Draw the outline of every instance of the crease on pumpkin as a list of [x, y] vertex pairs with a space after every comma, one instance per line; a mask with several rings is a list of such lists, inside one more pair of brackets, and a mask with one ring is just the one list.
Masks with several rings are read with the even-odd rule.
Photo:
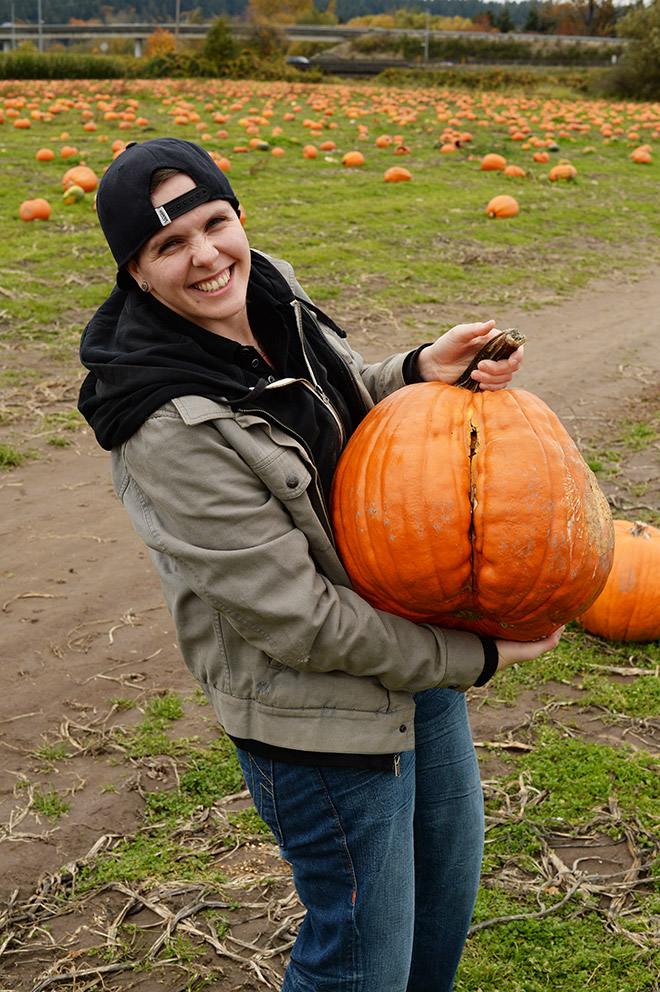
[[480, 443], [479, 432], [470, 414], [469, 419], [469, 445], [468, 449], [469, 469], [469, 487], [470, 521], [468, 533], [468, 537], [470, 544], [470, 591], [474, 596], [475, 590], [475, 544], [476, 540], [475, 521], [475, 509], [477, 505], [477, 495], [476, 482], [474, 476], [474, 462]]

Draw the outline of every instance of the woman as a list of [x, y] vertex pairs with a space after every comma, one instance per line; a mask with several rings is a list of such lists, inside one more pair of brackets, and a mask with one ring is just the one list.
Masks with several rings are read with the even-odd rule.
[[[111, 165], [98, 186], [97, 213], [118, 267], [118, 285], [85, 329], [80, 353], [88, 372], [79, 403], [103, 447], [112, 449], [113, 484], [141, 538], [149, 547], [175, 624], [182, 654], [233, 741], [257, 809], [293, 866], [294, 882], [307, 911], [283, 983], [284, 992], [443, 992], [451, 989], [476, 897], [483, 840], [482, 794], [463, 693], [510, 663], [533, 658], [555, 646], [560, 634], [527, 645], [416, 624], [372, 608], [354, 592], [335, 551], [326, 507], [333, 469], [347, 438], [373, 403], [409, 382], [432, 379], [453, 382], [495, 331], [493, 320], [456, 326], [430, 345], [368, 366], [348, 347], [344, 332], [305, 295], [288, 264], [250, 250], [230, 183], [205, 151], [192, 143], [167, 137], [129, 146]], [[485, 390], [505, 387], [521, 361], [518, 352], [505, 362], [482, 361], [473, 375]]]

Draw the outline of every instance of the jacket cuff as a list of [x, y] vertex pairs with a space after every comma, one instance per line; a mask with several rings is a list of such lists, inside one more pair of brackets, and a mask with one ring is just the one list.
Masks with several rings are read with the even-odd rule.
[[404, 360], [402, 370], [404, 380], [406, 385], [420, 383], [424, 381], [419, 373], [417, 362], [418, 357], [421, 351], [430, 346], [431, 342], [427, 342], [416, 349], [408, 353]]
[[445, 665], [442, 678], [438, 686], [464, 692], [471, 688], [483, 672], [484, 662], [484, 651], [480, 638], [473, 633], [456, 629], [432, 627], [437, 638], [440, 642], [445, 653]]
[[484, 665], [480, 676], [474, 683], [474, 687], [480, 687], [486, 684], [493, 676], [497, 670], [499, 657], [497, 647], [494, 639], [489, 637], [480, 637], [484, 652]]

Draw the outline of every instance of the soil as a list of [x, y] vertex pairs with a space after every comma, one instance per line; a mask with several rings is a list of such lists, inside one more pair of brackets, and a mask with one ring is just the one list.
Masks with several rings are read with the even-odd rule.
[[[59, 432], [71, 442], [65, 448], [45, 443], [53, 433], [42, 424], [45, 414], [73, 409], [80, 380], [63, 374], [58, 366], [44, 369], [44, 353], [24, 349], [20, 361], [50, 375], [47, 384], [31, 395], [20, 391], [7, 402], [24, 410], [0, 429], [0, 441], [23, 437], [38, 456], [0, 475], [2, 562], [0, 574], [0, 642], [4, 674], [0, 713], [0, 914], [9, 935], [19, 907], [43, 905], [46, 888], [67, 878], [94, 848], [140, 828], [145, 791], [176, 785], [176, 770], [168, 757], [128, 765], [110, 751], [87, 746], [92, 735], [102, 738], [113, 725], [137, 723], [143, 713], [117, 701], [131, 699], [141, 705], [155, 693], [173, 690], [185, 700], [185, 713], [176, 726], [179, 735], [218, 736], [213, 722], [194, 696], [194, 685], [177, 652], [171, 622], [148, 557], [111, 488], [107, 453], [97, 447], [89, 431]], [[657, 441], [637, 451], [622, 443], [626, 423], [647, 420], [660, 404], [660, 348], [657, 341], [660, 306], [660, 269], [655, 265], [637, 278], [602, 279], [569, 298], [532, 310], [513, 302], [494, 315], [500, 327], [516, 326], [528, 336], [525, 360], [515, 386], [536, 392], [559, 416], [586, 454], [618, 451], [618, 473], [599, 476], [617, 516], [657, 520], [660, 509], [660, 460]], [[5, 990], [45, 988], [41, 976], [75, 972], [77, 953], [96, 943], [130, 898], [120, 887], [110, 887], [96, 899], [51, 920], [49, 938], [8, 955], [1, 983]], [[286, 867], [268, 846], [256, 844], [219, 858], [219, 865], [246, 902], [263, 909], [238, 912], [232, 934], [248, 946], [298, 910]], [[394, 314], [360, 315], [340, 306], [336, 314], [349, 330], [352, 343], [369, 361], [416, 343]], [[475, 741], [515, 745], [529, 713], [543, 703], [532, 693], [522, 694], [514, 707], [482, 707], [487, 688], [469, 694]], [[106, 971], [104, 989], [187, 989], [180, 966], [143, 972]], [[261, 989], [256, 968], [209, 950], [204, 962], [214, 969], [213, 989]], [[165, 902], [175, 912], [200, 894], [185, 891], [133, 907], [131, 920], [142, 926], [162, 919]], [[468, 305], [454, 315], [427, 306], [407, 316], [430, 328], [453, 320], [486, 318]], [[55, 820], [38, 814], [28, 800], [35, 790], [66, 795], [69, 811]], [[586, 715], [570, 714], [584, 736], [601, 739], [622, 734]], [[627, 852], [605, 840], [598, 857], [618, 871]], [[49, 761], [47, 746], [65, 742], [69, 758]], [[273, 988], [282, 963], [274, 957], [269, 980]], [[224, 808], [243, 809], [249, 801], [240, 795]], [[571, 849], [561, 855], [568, 864], [582, 853]], [[82, 963], [77, 988], [88, 988]], [[496, 751], [484, 773], [497, 771]], [[557, 687], [570, 705], [571, 687]], [[246, 950], [234, 943], [225, 945], [241, 956]]]

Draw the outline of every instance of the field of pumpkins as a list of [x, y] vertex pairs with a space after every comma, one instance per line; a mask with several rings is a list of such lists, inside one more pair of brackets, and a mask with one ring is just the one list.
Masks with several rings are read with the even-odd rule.
[[[21, 210], [20, 185], [25, 185], [25, 200], [47, 199], [53, 221], [67, 214], [59, 208], [86, 200], [73, 187], [91, 195], [102, 172], [128, 141], [172, 133], [201, 143], [238, 185], [241, 197], [258, 199], [268, 156], [270, 177], [280, 179], [285, 195], [288, 182], [311, 182], [331, 194], [333, 180], [341, 197], [368, 182], [372, 191], [381, 183], [411, 183], [397, 197], [426, 197], [433, 182], [463, 186], [470, 209], [493, 219], [509, 219], [567, 203], [563, 192], [550, 193], [550, 186], [576, 185], [569, 202], [574, 207], [593, 196], [593, 186], [630, 177], [636, 184], [643, 170], [655, 172], [654, 151], [660, 138], [659, 104], [610, 103], [600, 100], [546, 98], [531, 96], [358, 85], [165, 80], [157, 82], [60, 81], [0, 84], [0, 125], [5, 154], [22, 162], [24, 184], [14, 184], [15, 214], [23, 219], [47, 219], [44, 211]], [[355, 170], [365, 177], [348, 187], [338, 174]], [[489, 205], [497, 197], [509, 197], [506, 210]], [[69, 181], [74, 169], [78, 171], [79, 182]]]
[[[660, 394], [649, 353], [636, 344], [640, 321], [656, 343], [657, 311], [637, 306], [660, 261], [660, 103], [618, 102], [547, 92], [514, 93], [370, 84], [161, 79], [156, 81], [1, 81], [0, 292], [0, 497], [5, 511], [0, 585], [7, 685], [0, 737], [9, 784], [0, 794], [0, 832], [3, 848], [7, 911], [0, 922], [0, 956], [9, 989], [156, 987], [172, 992], [220, 983], [236, 989], [256, 982], [263, 967], [273, 989], [302, 912], [272, 844], [239, 794], [219, 801], [213, 774], [231, 767], [231, 753], [183, 668], [155, 576], [112, 491], [106, 460], [77, 413], [79, 332], [115, 284], [115, 268], [97, 222], [94, 198], [105, 169], [132, 142], [171, 134], [201, 143], [233, 184], [252, 246], [288, 259], [314, 301], [343, 324], [366, 361], [428, 341], [460, 319], [488, 319], [512, 307], [521, 314], [528, 358], [545, 331], [543, 354], [553, 376], [557, 352], [568, 343], [582, 385], [600, 388], [596, 404], [560, 380], [556, 389], [569, 403], [571, 437], [547, 405], [520, 388], [487, 395], [432, 383], [414, 384], [384, 400], [362, 421], [342, 455], [329, 508], [344, 565], [362, 596], [388, 612], [483, 634], [525, 639], [569, 623], [558, 649], [532, 663], [513, 666], [467, 694], [488, 820], [483, 881], [455, 992], [576, 992], [655, 992], [660, 972], [658, 870], [660, 851]], [[635, 327], [611, 364], [589, 342], [595, 324], [601, 349], [630, 325]], [[438, 515], [464, 536], [449, 548]], [[483, 597], [465, 595], [476, 575]], [[555, 304], [571, 326], [555, 324]], [[579, 319], [570, 308], [584, 290]]]

